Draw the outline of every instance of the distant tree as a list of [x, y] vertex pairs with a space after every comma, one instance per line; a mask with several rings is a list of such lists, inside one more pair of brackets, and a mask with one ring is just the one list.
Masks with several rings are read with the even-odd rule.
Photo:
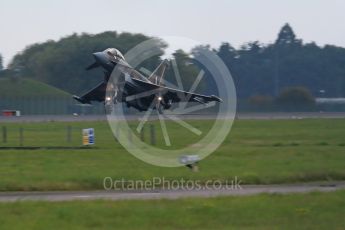
[[239, 54], [237, 50], [230, 44], [226, 42], [224, 42], [224, 44], [223, 42], [217, 51], [216, 49], [216, 51], [218, 55], [223, 61], [224, 63], [228, 68], [232, 75], [233, 80], [236, 86], [237, 84], [237, 86], [241, 83], [241, 79], [239, 79], [239, 75], [236, 74], [241, 66], [238, 62], [238, 58]]
[[229, 44], [230, 43], [224, 42], [226, 43], [222, 43], [217, 52], [217, 53], [222, 60], [227, 64], [231, 65], [232, 61], [233, 62], [237, 55], [237, 53], [236, 49]]
[[1, 54], [0, 55], [0, 70], [3, 70], [3, 60]]
[[281, 29], [278, 35], [278, 37], [275, 43], [277, 45], [288, 45], [298, 43], [301, 41], [299, 40], [298, 39], [297, 41], [296, 36], [291, 26], [287, 23], [281, 28]]
[[202, 93], [212, 95], [218, 95], [218, 92], [224, 89], [220, 89], [220, 87], [226, 87], [221, 85], [221, 86], [216, 84], [217, 80], [218, 82], [222, 76], [218, 74], [211, 73], [212, 69], [207, 69], [211, 66], [207, 66], [210, 60], [209, 61], [208, 53], [211, 52], [217, 52], [216, 50], [212, 50], [210, 46], [208, 45], [200, 45], [193, 48], [191, 53], [193, 58], [193, 63], [197, 66], [199, 70], [202, 70], [204, 74], [202, 78], [202, 82], [200, 82], [201, 88], [203, 89]]
[[287, 107], [291, 108], [291, 107], [295, 108], [308, 107], [315, 105], [315, 99], [308, 89], [307, 89], [303, 87], [291, 87], [283, 89], [283, 90], [276, 99], [276, 102], [278, 106], [283, 107]]
[[[168, 81], [176, 85], [178, 85], [177, 79], [176, 78], [176, 74], [180, 75], [182, 85], [185, 90], [189, 90], [193, 84], [197, 77], [199, 72], [200, 71], [198, 67], [193, 61], [192, 57], [187, 53], [182, 50], [177, 50], [173, 53], [173, 57], [176, 63], [176, 68], [172, 65], [169, 67], [165, 77]], [[201, 92], [204, 88], [204, 84], [202, 80], [196, 89], [196, 91]], [[178, 70], [178, 73], [174, 72]]]

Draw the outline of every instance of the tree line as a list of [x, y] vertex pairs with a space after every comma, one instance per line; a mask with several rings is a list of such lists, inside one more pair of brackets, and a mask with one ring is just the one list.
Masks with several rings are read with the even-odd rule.
[[297, 39], [290, 25], [286, 24], [281, 29], [275, 42], [271, 44], [263, 44], [257, 41], [247, 43], [237, 50], [228, 43], [223, 43], [216, 51], [231, 71], [235, 82], [239, 97], [249, 97], [255, 95], [277, 96], [285, 88], [299, 86], [307, 88], [315, 97], [345, 97], [345, 49], [332, 45], [318, 46], [315, 42], [305, 43], [300, 39]]
[[[332, 45], [319, 46], [313, 42], [305, 43], [296, 36], [291, 26], [286, 23], [279, 32], [276, 41], [270, 44], [263, 44], [258, 41], [248, 42], [237, 49], [227, 42], [223, 43], [220, 47], [214, 50], [222, 59], [232, 74], [239, 98], [250, 98], [254, 96], [271, 97], [276, 97], [288, 87], [302, 87], [307, 90], [315, 97], [345, 97], [345, 49]], [[22, 52], [16, 55], [8, 66], [10, 70], [15, 72], [18, 76], [36, 79], [52, 85], [74, 94], [83, 92], [99, 82], [102, 77], [98, 70], [85, 71], [85, 67], [94, 62], [91, 53], [111, 47], [117, 48], [124, 53], [141, 42], [150, 38], [142, 34], [118, 33], [113, 31], [94, 35], [88, 34], [74, 34], [56, 41], [49, 41], [39, 44], [34, 44], [28, 47]], [[189, 85], [193, 84], [193, 79], [197, 76], [198, 70], [188, 64], [193, 59], [181, 50], [175, 52], [174, 57], [178, 60], [184, 81]], [[147, 61], [143, 65], [148, 69], [153, 70], [161, 61], [160, 54]], [[162, 50], [162, 55], [167, 45], [162, 40], [156, 43]], [[171, 68], [166, 76], [173, 81], [173, 73]], [[0, 68], [2, 68], [2, 62], [0, 57]]]
[[[97, 68], [86, 72], [85, 68], [94, 62], [92, 53], [102, 51], [110, 47], [117, 47], [120, 51], [124, 53], [131, 48], [143, 41], [148, 40], [147, 36], [141, 34], [137, 34], [110, 32], [93, 35], [84, 33], [79, 35], [75, 34], [63, 38], [58, 41], [49, 41], [39, 44], [34, 44], [28, 47], [22, 52], [15, 56], [9, 65], [9, 69], [21, 77], [30, 78], [41, 81], [66, 91], [72, 94], [78, 94], [87, 90], [91, 87], [100, 82], [103, 78], [102, 72]], [[159, 56], [156, 56], [145, 62], [144, 65], [149, 66], [159, 61]], [[163, 48], [165, 44], [157, 39], [157, 45]]]

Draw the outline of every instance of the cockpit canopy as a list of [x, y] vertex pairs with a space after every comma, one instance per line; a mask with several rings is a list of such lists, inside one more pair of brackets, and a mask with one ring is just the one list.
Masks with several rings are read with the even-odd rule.
[[123, 60], [125, 60], [125, 59], [121, 52], [118, 50], [114, 48], [109, 48], [104, 51], [106, 53], [112, 58]]

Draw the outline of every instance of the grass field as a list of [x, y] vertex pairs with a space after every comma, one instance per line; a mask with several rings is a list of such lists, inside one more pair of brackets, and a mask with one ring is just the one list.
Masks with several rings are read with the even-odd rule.
[[[104, 177], [133, 180], [148, 179], [159, 176], [168, 180], [184, 178], [204, 181], [210, 179], [232, 180], [236, 176], [247, 184], [291, 183], [296, 182], [328, 180], [345, 180], [345, 119], [307, 119], [305, 120], [236, 120], [231, 133], [226, 140], [218, 150], [200, 163], [200, 172], [194, 173], [185, 168], [165, 168], [149, 165], [137, 159], [121, 147], [115, 140], [106, 122], [85, 122], [63, 123], [58, 122], [13, 124], [11, 123], [1, 124], [7, 127], [8, 132], [7, 143], [0, 143], [0, 147], [19, 146], [18, 135], [19, 126], [24, 128], [24, 146], [81, 146], [81, 128], [95, 127], [96, 133], [96, 144], [93, 149], [80, 149], [0, 150], [0, 191], [17, 190], [68, 190], [91, 189], [103, 189], [103, 181]], [[192, 139], [187, 135], [176, 135], [174, 142], [180, 144], [188, 144]], [[71, 144], [66, 142], [66, 128], [69, 124], [73, 128]], [[189, 121], [193, 125], [202, 129], [208, 126], [207, 121]], [[168, 129], [175, 133], [173, 124], [168, 124]], [[163, 145], [162, 138], [157, 138], [157, 145]]]
[[39, 81], [34, 80], [26, 78], [17, 78], [16, 80], [9, 78], [2, 78], [0, 81], [0, 97], [16, 98], [17, 97], [45, 97], [50, 96], [66, 98], [71, 96], [64, 91]]
[[194, 198], [190, 199], [173, 200], [129, 201], [88, 201], [58, 202], [30, 202], [0, 203], [0, 221], [1, 229], [133, 229], [266, 229], [344, 229], [345, 223], [344, 215], [345, 211], [345, 191], [338, 192], [282, 195], [259, 195], [247, 197], [224, 197], [201, 199]]

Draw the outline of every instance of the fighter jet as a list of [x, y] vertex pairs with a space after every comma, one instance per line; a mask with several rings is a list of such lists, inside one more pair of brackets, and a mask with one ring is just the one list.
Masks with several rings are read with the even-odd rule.
[[[160, 113], [170, 108], [174, 103], [183, 102], [197, 102], [202, 104], [206, 104], [213, 101], [218, 102], [222, 101], [219, 97], [212, 95], [208, 96], [185, 91], [171, 87], [167, 87], [163, 78], [166, 70], [169, 64], [169, 60], [163, 60], [157, 68], [153, 71], [151, 75], [147, 77], [136, 70], [128, 64], [120, 51], [114, 48], [109, 48], [101, 52], [92, 53], [96, 61], [85, 69], [88, 70], [100, 67], [104, 70], [104, 80], [91, 90], [82, 96], [73, 96], [74, 99], [83, 104], [91, 104], [92, 101], [104, 102], [105, 104], [109, 102], [114, 103], [126, 103], [127, 107], [132, 107], [140, 111], [146, 111], [151, 108], [156, 110]], [[115, 67], [117, 67], [123, 77], [123, 79], [109, 88], [108, 81]], [[108, 90], [112, 91], [112, 97], [106, 97], [107, 86], [108, 84]]]

